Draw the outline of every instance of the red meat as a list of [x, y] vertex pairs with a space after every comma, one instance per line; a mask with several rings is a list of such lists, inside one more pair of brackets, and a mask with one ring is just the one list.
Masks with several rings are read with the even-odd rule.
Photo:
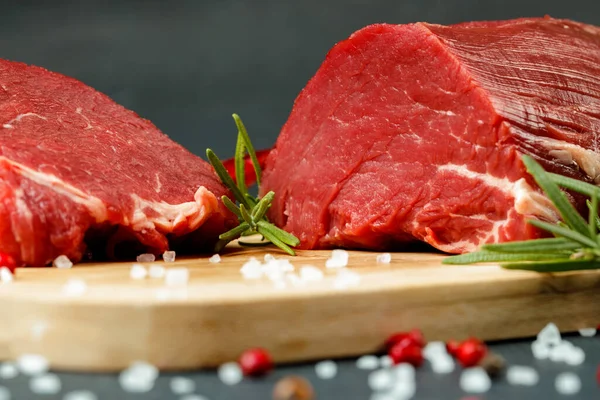
[[99, 256], [128, 256], [145, 251], [159, 253], [171, 247], [180, 251], [192, 249], [198, 251], [214, 244], [217, 236], [229, 227], [235, 220], [216, 198], [227, 193], [208, 164], [168, 138], [151, 123], [115, 103], [111, 99], [78, 81], [40, 68], [0, 59], [0, 251], [13, 256], [20, 265], [43, 266], [62, 253], [77, 262], [90, 250]]
[[266, 164], [261, 193], [274, 189], [276, 198], [269, 214], [274, 222], [299, 237], [303, 248], [347, 247], [381, 249], [420, 239], [444, 251], [458, 253], [475, 250], [483, 243], [528, 239], [540, 234], [524, 222], [531, 217], [555, 221], [558, 214], [540, 192], [522, 166], [521, 155], [533, 155], [546, 169], [589, 182], [599, 182], [600, 166], [597, 137], [600, 132], [600, 28], [566, 20], [542, 18], [442, 26], [422, 23], [406, 25], [375, 24], [360, 30], [346, 40], [336, 45], [298, 98]]

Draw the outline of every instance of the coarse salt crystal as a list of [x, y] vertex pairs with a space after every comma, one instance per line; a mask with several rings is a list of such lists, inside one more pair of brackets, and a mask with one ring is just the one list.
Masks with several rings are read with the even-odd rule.
[[219, 254], [214, 254], [207, 260], [211, 263], [219, 263], [221, 262], [221, 258]]
[[391, 357], [388, 355], [384, 355], [379, 358], [379, 359], [380, 366], [383, 368], [391, 367], [393, 365], [393, 361]]
[[204, 396], [196, 394], [189, 394], [184, 396], [183, 396], [178, 400], [207, 400], [209, 399]]
[[175, 394], [188, 394], [193, 393], [196, 387], [195, 382], [191, 379], [184, 377], [173, 377], [170, 382], [170, 387], [171, 391]]
[[287, 280], [294, 287], [300, 287], [305, 286], [306, 282], [301, 279], [300, 276], [294, 273], [289, 273], [285, 276]]
[[136, 280], [141, 280], [146, 278], [148, 274], [148, 272], [144, 266], [140, 264], [133, 264], [130, 270], [130, 278]]
[[368, 384], [371, 390], [376, 391], [382, 391], [390, 388], [394, 382], [394, 376], [391, 370], [387, 369], [382, 369], [371, 372], [368, 377]]
[[176, 256], [176, 252], [174, 251], [165, 251], [162, 256], [164, 261], [165, 262], [170, 263], [175, 262]]
[[73, 264], [69, 258], [65, 255], [61, 255], [59, 256], [53, 260], [53, 266], [60, 269], [67, 269], [72, 268]]
[[119, 382], [124, 391], [135, 393], [145, 393], [151, 390], [154, 386], [155, 381], [159, 373], [157, 367], [145, 362], [134, 362], [125, 370], [119, 374]]
[[17, 376], [18, 374], [18, 370], [16, 365], [12, 362], [6, 362], [0, 365], [0, 378], [5, 379], [11, 379]]
[[568, 365], [575, 366], [582, 365], [585, 360], [585, 353], [582, 348], [573, 346], [570, 350], [565, 356], [564, 360]]
[[17, 358], [16, 363], [19, 370], [25, 375], [34, 376], [38, 375], [43, 374], [48, 371], [49, 367], [48, 360], [44, 357], [40, 355], [36, 354], [24, 354]]
[[61, 389], [61, 382], [57, 375], [51, 374], [43, 374], [45, 375], [36, 376], [31, 379], [29, 383], [30, 390], [34, 393], [42, 395], [47, 394], [54, 394], [58, 393]]
[[318, 377], [325, 380], [329, 379], [333, 379], [337, 374], [337, 364], [330, 360], [326, 360], [328, 361], [324, 361], [318, 362], [315, 366], [315, 372]]
[[74, 297], [81, 296], [87, 291], [87, 285], [85, 281], [81, 279], [70, 278], [63, 286], [62, 289], [63, 294], [65, 295]]
[[377, 255], [376, 260], [377, 263], [384, 264], [389, 264], [391, 261], [391, 254], [389, 253], [385, 253]]
[[488, 392], [491, 387], [491, 380], [490, 378], [483, 368], [479, 367], [470, 368], [464, 369], [460, 377], [460, 386], [463, 391], [470, 393], [483, 393]]
[[506, 379], [510, 385], [533, 386], [539, 382], [539, 374], [534, 368], [526, 366], [514, 365], [508, 367], [506, 374]]
[[414, 366], [408, 363], [399, 363], [393, 368], [397, 380], [405, 382], [408, 381], [415, 381], [416, 371]]
[[12, 272], [6, 267], [0, 267], [0, 282], [4, 283], [3, 284], [12, 282], [14, 279]]
[[77, 391], [73, 391], [66, 394], [63, 398], [63, 400], [97, 400], [98, 398], [95, 393], [92, 392], [87, 390], [79, 390]]
[[161, 265], [154, 264], [150, 266], [148, 270], [148, 274], [150, 278], [162, 278], [164, 277], [166, 273], [166, 268]]
[[379, 366], [379, 359], [377, 356], [371, 355], [360, 356], [356, 361], [356, 366], [358, 369], [367, 370], [374, 370], [378, 368]]
[[264, 259], [265, 262], [267, 262], [275, 260], [275, 257], [273, 255], [269, 254], [265, 254]]
[[539, 341], [540, 340], [536, 340], [532, 342], [531, 347], [534, 358], [538, 360], [544, 360], [548, 358], [549, 358], [550, 354], [551, 348], [552, 347], [547, 344]]
[[5, 387], [1, 386], [0, 387], [0, 400], [11, 400], [11, 393], [9, 389]]
[[581, 381], [578, 375], [574, 373], [570, 372], [565, 372], [560, 374], [556, 377], [555, 384], [555, 388], [560, 394], [567, 395], [573, 395], [578, 393], [581, 389]]
[[412, 381], [397, 381], [388, 393], [392, 396], [391, 399], [398, 400], [398, 399], [403, 400], [407, 400], [413, 398], [415, 394], [416, 390], [416, 383], [413, 379]]
[[595, 328], [583, 328], [578, 330], [581, 336], [588, 337], [592, 337], [596, 335], [597, 331], [597, 329]]
[[309, 282], [320, 281], [324, 278], [324, 274], [322, 270], [314, 266], [310, 265], [304, 265], [306, 266], [301, 266], [299, 270], [300, 278], [302, 280], [305, 282]]
[[142, 379], [150, 380], [154, 380], [158, 377], [159, 373], [157, 367], [149, 363], [142, 361], [136, 361], [131, 364], [125, 371], [126, 372], [132, 373], [138, 376]]
[[439, 354], [430, 360], [432, 370], [437, 374], [447, 374], [453, 372], [455, 368], [455, 363], [452, 357], [447, 354]]
[[361, 280], [361, 276], [357, 273], [346, 269], [342, 269], [338, 271], [338, 272], [334, 280], [333, 285], [334, 289], [342, 290], [350, 287], [359, 285]]
[[263, 274], [262, 269], [262, 265], [260, 261], [253, 257], [251, 257], [248, 261], [244, 263], [240, 270], [245, 279], [257, 279], [261, 278]]
[[550, 347], [549, 358], [550, 360], [556, 362], [561, 362], [566, 360], [566, 358], [573, 348], [573, 344], [565, 340], [563, 340], [557, 345]]
[[347, 251], [339, 249], [336, 249], [332, 251], [330, 258], [326, 260], [326, 268], [341, 268], [346, 267], [348, 263], [349, 255]]
[[223, 364], [219, 367], [217, 372], [219, 378], [224, 384], [232, 386], [237, 384], [242, 381], [243, 376], [242, 372], [239, 366], [236, 362], [230, 362]]
[[189, 270], [186, 268], [171, 268], [166, 271], [165, 278], [165, 282], [167, 286], [184, 286], [188, 284], [189, 278]]
[[428, 342], [425, 346], [423, 350], [423, 357], [431, 361], [432, 358], [435, 358], [440, 355], [447, 355], [446, 347], [444, 342], [439, 341], [431, 341], [433, 342]]
[[537, 340], [541, 343], [557, 346], [561, 341], [561, 335], [559, 330], [554, 323], [549, 323], [539, 332], [537, 336]]
[[153, 254], [147, 253], [143, 253], [145, 254], [141, 254], [136, 257], [136, 261], [140, 263], [150, 263], [155, 261], [155, 255]]

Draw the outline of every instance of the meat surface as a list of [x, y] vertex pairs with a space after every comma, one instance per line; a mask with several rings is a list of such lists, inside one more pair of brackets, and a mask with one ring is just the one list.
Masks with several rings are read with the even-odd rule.
[[99, 256], [130, 256], [146, 251], [158, 254], [168, 249], [201, 251], [214, 244], [218, 235], [229, 228], [234, 219], [217, 198], [227, 193], [208, 164], [168, 138], [151, 123], [115, 103], [111, 99], [76, 80], [41, 68], [0, 59], [0, 250], [13, 256], [20, 265], [43, 266], [62, 254], [77, 262], [90, 251]]
[[600, 183], [600, 155], [597, 148], [600, 129], [600, 28], [571, 21], [546, 18], [470, 23], [448, 26], [419, 23], [407, 25], [376, 24], [357, 31], [350, 38], [337, 44], [296, 100], [292, 111], [266, 163], [261, 192], [275, 191], [276, 198], [269, 214], [273, 221], [299, 238], [303, 248], [343, 247], [381, 249], [416, 240], [424, 241], [445, 252], [458, 253], [476, 250], [482, 243], [512, 241], [537, 237], [540, 233], [525, 222], [532, 217], [555, 222], [559, 217], [524, 169], [520, 156], [530, 154], [548, 170], [589, 182]]

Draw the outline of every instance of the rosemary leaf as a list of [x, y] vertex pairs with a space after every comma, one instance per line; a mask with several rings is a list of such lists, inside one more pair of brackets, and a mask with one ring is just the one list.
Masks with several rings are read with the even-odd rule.
[[238, 132], [238, 138], [236, 144], [236, 148], [234, 156], [235, 173], [237, 184], [238, 190], [245, 195], [247, 194], [247, 189], [245, 181], [245, 162], [244, 158], [246, 149], [242, 140], [240, 140], [240, 135]]
[[598, 212], [598, 195], [597, 191], [593, 191], [591, 198], [591, 202], [588, 202], [589, 206], [588, 224], [590, 237], [592, 238], [596, 237], [598, 228], [597, 224]]
[[569, 239], [562, 237], [557, 238], [547, 238], [532, 240], [519, 241], [496, 244], [487, 244], [482, 246], [481, 249], [485, 251], [508, 253], [527, 253], [550, 252], [564, 251], [580, 249], [582, 245]]
[[285, 243], [291, 246], [296, 246], [300, 244], [300, 240], [293, 235], [279, 228], [274, 225], [261, 220], [257, 222], [257, 225], [262, 228], [273, 236], [276, 236], [280, 241]]
[[238, 130], [239, 137], [243, 140], [243, 143], [247, 150], [253, 165], [255, 171], [256, 177], [256, 183], [260, 188], [261, 176], [261, 170], [260, 165], [257, 158], [255, 150], [250, 140], [249, 136], [245, 127], [239, 116], [236, 114], [232, 114], [233, 118], [237, 126]]
[[295, 252], [285, 243], [278, 237], [268, 230], [269, 229], [264, 227], [267, 225], [260, 224], [257, 228], [258, 232], [275, 245], [289, 254], [295, 257]]
[[237, 206], [226, 196], [222, 196], [221, 199], [225, 206], [240, 219], [242, 219], [242, 217], [240, 212]]
[[[593, 240], [586, 236], [576, 231], [565, 228], [558, 225], [545, 222], [537, 220], [528, 220], [527, 222], [539, 228], [566, 238], [568, 238], [581, 244], [582, 246], [594, 248], [598, 247], [597, 243]], [[586, 225], [586, 235], [588, 230]]]
[[271, 191], [265, 195], [258, 203], [254, 208], [252, 212], [251, 216], [254, 221], [262, 220], [270, 206], [272, 201], [274, 197], [274, 193], [275, 192]]
[[246, 208], [243, 204], [240, 204], [239, 210], [243, 220], [251, 227], [253, 228], [255, 224], [251, 216], [248, 212]]
[[525, 270], [539, 272], [563, 272], [579, 270], [583, 270], [596, 269], [600, 268], [600, 261], [596, 260], [563, 260], [558, 260], [535, 262], [506, 263], [501, 265], [504, 269], [519, 270]]
[[250, 229], [250, 225], [245, 222], [243, 222], [238, 226], [224, 233], [219, 236], [219, 239], [225, 241], [231, 241], [237, 238], [243, 234], [246, 230]]
[[600, 188], [592, 184], [581, 181], [575, 179], [552, 173], [546, 173], [550, 178], [554, 182], [558, 185], [567, 189], [569, 189], [581, 194], [587, 195], [588, 197], [592, 196], [595, 191], [600, 196]]
[[561, 253], [506, 253], [483, 251], [476, 252], [447, 257], [441, 263], [456, 265], [477, 263], [482, 262], [494, 262], [517, 261], [545, 260], [568, 259], [569, 255]]
[[566, 223], [574, 230], [582, 235], [588, 235], [589, 231], [586, 222], [572, 205], [564, 194], [559, 188], [557, 184], [549, 177], [540, 164], [538, 164], [531, 156], [523, 155], [522, 160], [527, 169], [541, 188], [556, 207]]
[[215, 171], [225, 186], [229, 188], [234, 195], [235, 199], [242, 204], [248, 205], [244, 196], [240, 191], [220, 160], [216, 155], [210, 148], [206, 150], [207, 157], [209, 161], [213, 167]]

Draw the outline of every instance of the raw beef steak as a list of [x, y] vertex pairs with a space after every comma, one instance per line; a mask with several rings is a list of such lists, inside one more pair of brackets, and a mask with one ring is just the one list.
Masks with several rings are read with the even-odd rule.
[[556, 221], [557, 215], [526, 172], [520, 160], [523, 153], [533, 155], [546, 169], [586, 181], [599, 182], [600, 167], [597, 138], [600, 131], [600, 28], [571, 21], [542, 18], [443, 26], [421, 23], [406, 25], [379, 24], [366, 27], [335, 46], [298, 98], [267, 162], [261, 192], [274, 190], [277, 196], [269, 215], [277, 224], [299, 237], [303, 248], [349, 247], [379, 249], [418, 239], [446, 252], [459, 253], [477, 249], [483, 243], [528, 239], [539, 234], [524, 221], [533, 217]]
[[171, 247], [198, 250], [213, 245], [218, 235], [228, 228], [233, 217], [216, 198], [227, 193], [208, 164], [162, 134], [153, 124], [120, 106], [104, 95], [76, 80], [41, 68], [0, 59], [0, 250], [12, 255], [20, 265], [44, 266], [63, 253], [76, 262], [89, 250], [101, 256], [130, 255], [144, 251], [159, 253]]

